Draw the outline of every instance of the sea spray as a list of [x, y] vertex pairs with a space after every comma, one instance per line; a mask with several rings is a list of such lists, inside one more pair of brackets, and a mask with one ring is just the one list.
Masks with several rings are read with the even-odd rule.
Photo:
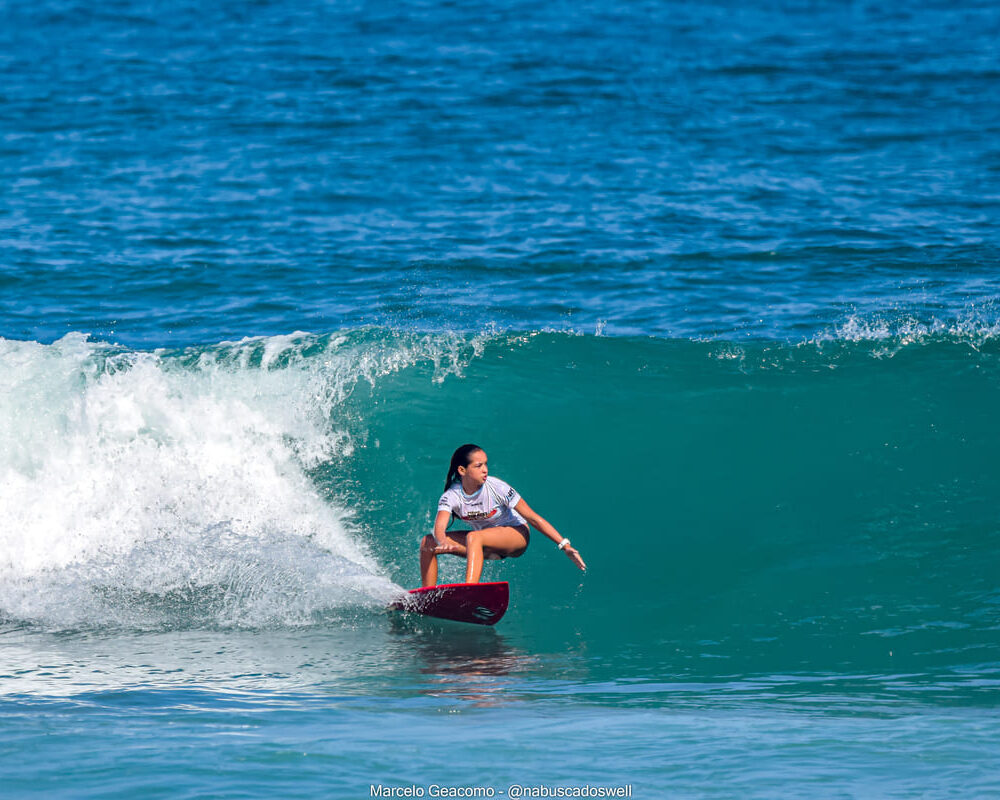
[[397, 591], [353, 527], [350, 509], [317, 491], [307, 472], [318, 464], [335, 465], [354, 447], [348, 427], [337, 411], [359, 381], [371, 381], [419, 361], [428, 363], [436, 376], [457, 372], [480, 346], [478, 340], [449, 335], [368, 337], [357, 332], [318, 337], [300, 333], [176, 351], [137, 352], [71, 335], [48, 346], [0, 339], [3, 382], [0, 396], [0, 608], [5, 617], [60, 627], [84, 624], [161, 625], [243, 625], [300, 624], [339, 607], [380, 606]]

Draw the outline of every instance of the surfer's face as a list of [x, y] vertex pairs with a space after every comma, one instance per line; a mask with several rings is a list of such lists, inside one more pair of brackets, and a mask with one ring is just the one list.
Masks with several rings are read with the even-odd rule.
[[469, 462], [465, 468], [459, 468], [459, 473], [463, 479], [463, 484], [468, 489], [470, 484], [476, 488], [483, 485], [488, 474], [487, 456], [482, 450], [471, 452]]

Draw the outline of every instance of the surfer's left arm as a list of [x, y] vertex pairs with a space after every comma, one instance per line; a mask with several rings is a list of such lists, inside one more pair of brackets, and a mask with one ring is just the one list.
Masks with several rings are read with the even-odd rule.
[[546, 520], [531, 508], [522, 497], [513, 509], [520, 515], [534, 528], [557, 544], [576, 565], [582, 570], [586, 570], [586, 565], [576, 548], [572, 547], [566, 539]]

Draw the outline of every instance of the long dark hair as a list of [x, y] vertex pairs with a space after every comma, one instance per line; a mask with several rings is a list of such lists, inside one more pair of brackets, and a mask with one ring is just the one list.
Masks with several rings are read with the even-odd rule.
[[444, 488], [444, 492], [448, 490], [452, 484], [460, 480], [458, 472], [458, 467], [466, 467], [470, 460], [469, 456], [474, 452], [484, 450], [479, 445], [471, 444], [464, 444], [455, 450], [452, 456]]

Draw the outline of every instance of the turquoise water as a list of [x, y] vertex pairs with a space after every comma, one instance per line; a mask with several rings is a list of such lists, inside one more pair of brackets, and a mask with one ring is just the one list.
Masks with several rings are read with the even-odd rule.
[[[120, 2], [95, 8], [50, 0], [0, 8], [0, 795], [7, 797], [372, 797], [372, 786], [490, 790], [626, 788], [638, 797], [990, 797], [1000, 795], [999, 476], [1000, 320], [997, 10], [993, 5], [682, 4], [369, 4]], [[416, 543], [429, 529], [451, 450], [468, 440], [486, 447], [492, 468], [577, 545], [590, 568], [584, 575], [540, 535], [522, 558], [486, 564], [485, 579], [510, 581], [513, 605], [497, 628], [482, 629], [386, 613], [385, 604], [418, 581]], [[450, 560], [441, 578], [461, 580], [464, 561]]]

